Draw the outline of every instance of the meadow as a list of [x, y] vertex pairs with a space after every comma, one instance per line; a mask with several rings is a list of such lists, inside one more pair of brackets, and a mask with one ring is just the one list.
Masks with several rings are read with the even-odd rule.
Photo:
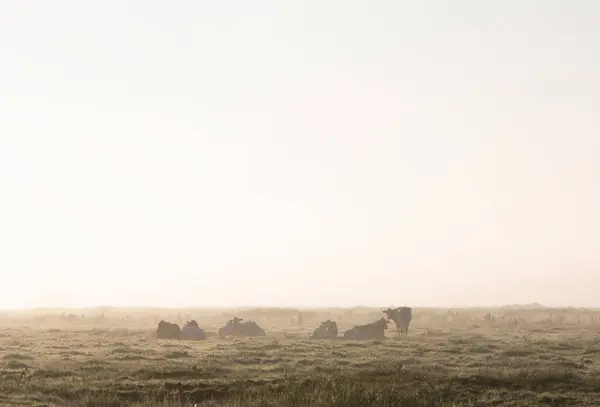
[[[0, 405], [39, 406], [200, 406], [204, 407], [281, 406], [395, 407], [400, 406], [600, 406], [600, 310], [516, 306], [493, 309], [413, 309], [413, 320], [407, 337], [397, 337], [392, 322], [384, 340], [363, 342], [310, 340], [310, 332], [325, 319], [337, 320], [341, 333], [355, 324], [369, 323], [382, 317], [382, 310], [365, 308], [304, 310], [271, 308], [231, 310], [116, 309], [38, 310], [0, 314]], [[208, 340], [198, 342], [158, 340], [154, 336], [159, 319], [181, 323], [194, 318], [209, 334]], [[267, 330], [267, 337], [222, 339], [215, 333], [234, 315], [253, 320]]]

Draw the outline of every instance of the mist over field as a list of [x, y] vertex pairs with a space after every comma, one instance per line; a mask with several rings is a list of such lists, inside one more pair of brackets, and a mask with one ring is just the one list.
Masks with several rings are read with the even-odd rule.
[[600, 406], [600, 2], [591, 0], [407, 1], [312, 0], [196, 1], [123, 0], [112, 2], [1, 0], [0, 5], [0, 405], [110, 407], [429, 407]]
[[569, 3], [556, 1], [446, 2], [281, 1], [179, 2], [26, 2], [10, 0], [0, 4], [0, 231], [1, 309], [40, 307], [227, 307], [474, 306], [538, 303], [548, 306], [599, 306], [600, 188], [600, 76], [600, 3], [589, 0]]

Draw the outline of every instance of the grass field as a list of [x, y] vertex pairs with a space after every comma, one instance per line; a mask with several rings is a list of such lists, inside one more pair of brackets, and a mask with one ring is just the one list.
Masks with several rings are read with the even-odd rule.
[[[238, 310], [141, 310], [107, 309], [59, 311], [33, 311], [0, 315], [0, 405], [145, 406], [334, 406], [342, 407], [393, 406], [478, 406], [545, 405], [600, 406], [600, 310], [511, 307], [498, 309], [414, 309], [409, 337], [396, 338], [395, 326], [391, 324], [385, 341], [345, 342], [308, 340], [312, 330], [324, 319], [337, 320], [341, 333], [353, 325], [371, 322], [382, 316], [381, 309], [332, 309], [310, 310], [272, 309]], [[192, 318], [211, 334], [206, 342], [158, 341], [154, 335], [157, 321], [162, 318], [180, 323]], [[234, 315], [254, 320], [268, 331], [264, 338], [221, 339], [214, 333]]]

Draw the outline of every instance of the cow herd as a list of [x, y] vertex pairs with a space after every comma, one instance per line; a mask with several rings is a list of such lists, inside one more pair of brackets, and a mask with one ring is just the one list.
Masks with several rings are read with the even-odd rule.
[[161, 320], [158, 325], [157, 336], [160, 339], [170, 339], [193, 340], [205, 340], [207, 337], [206, 332], [198, 326], [198, 323], [194, 320], [188, 322], [181, 329], [178, 324], [163, 321]]
[[[372, 340], [381, 340], [385, 338], [385, 332], [388, 328], [388, 324], [393, 321], [396, 326], [398, 335], [407, 335], [409, 326], [412, 319], [412, 307], [389, 308], [382, 311], [386, 316], [372, 323], [364, 325], [357, 325], [346, 331], [339, 337], [337, 322], [330, 320], [324, 321], [313, 332], [311, 338], [316, 339]], [[176, 324], [160, 320], [156, 335], [160, 339], [203, 340], [207, 339], [206, 333], [195, 320], [189, 321], [181, 328]], [[228, 321], [226, 325], [219, 329], [219, 337], [224, 338], [229, 336], [236, 337], [265, 336], [266, 331], [253, 321], [245, 321], [241, 318], [236, 317]]]
[[[159, 339], [203, 340], [207, 339], [206, 333], [198, 324], [195, 320], [188, 321], [181, 329], [177, 323], [172, 323], [161, 320], [158, 325], [156, 333]], [[226, 323], [226, 325], [219, 329], [219, 334], [221, 338], [229, 336], [235, 336], [239, 337], [248, 336], [265, 336], [265, 330], [261, 328], [253, 321], [242, 322], [242, 318], [236, 317]]]

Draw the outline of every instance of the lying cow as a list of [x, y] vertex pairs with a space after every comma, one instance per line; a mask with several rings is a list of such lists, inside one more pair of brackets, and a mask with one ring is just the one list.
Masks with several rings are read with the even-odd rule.
[[338, 334], [338, 327], [335, 321], [328, 320], [321, 323], [319, 327], [314, 330], [311, 337], [313, 339], [333, 339], [337, 338]]
[[368, 340], [372, 339], [381, 340], [385, 339], [385, 330], [388, 329], [388, 319], [382, 318], [375, 322], [365, 325], [354, 326], [354, 327], [344, 333], [343, 337], [347, 340]]

